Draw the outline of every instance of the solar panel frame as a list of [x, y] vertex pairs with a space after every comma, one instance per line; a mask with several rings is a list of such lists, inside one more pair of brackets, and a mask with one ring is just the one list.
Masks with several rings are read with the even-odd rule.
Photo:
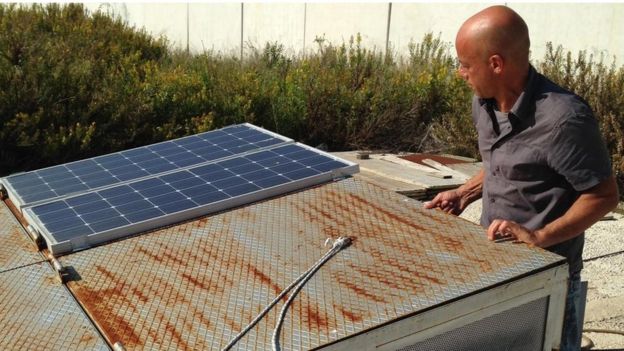
[[[254, 152], [234, 156], [211, 163], [182, 168], [172, 172], [121, 184], [73, 196], [34, 206], [23, 208], [24, 217], [43, 237], [51, 253], [55, 256], [84, 249], [113, 240], [155, 229], [163, 226], [229, 209], [320, 184], [357, 173], [359, 169], [358, 164], [348, 161], [300, 143], [279, 144], [269, 149], [259, 149]], [[242, 193], [238, 194], [232, 190], [231, 196], [202, 204], [197, 199], [193, 200], [198, 206], [169, 213], [161, 210], [175, 203], [184, 207], [183, 199], [173, 203], [165, 196], [162, 207], [142, 209], [122, 218], [137, 218], [137, 216], [145, 216], [145, 220], [109, 228], [108, 226], [121, 223], [114, 222], [120, 217], [110, 217], [96, 229], [90, 224], [86, 234], [71, 237], [82, 229], [81, 224], [72, 219], [66, 219], [69, 223], [62, 223], [68, 236], [64, 241], [48, 230], [48, 226], [42, 218], [47, 214], [54, 215], [55, 211], [64, 211], [58, 202], [70, 202], [77, 206], [93, 205], [93, 202], [83, 202], [85, 197], [108, 196], [124, 196], [132, 192], [126, 188], [124, 194], [121, 187], [127, 187], [134, 191], [153, 192], [152, 196], [158, 193], [158, 184], [162, 177], [179, 182], [191, 178], [186, 175], [180, 177], [177, 173], [188, 172], [199, 178], [219, 174], [220, 180], [211, 177], [211, 184], [203, 184], [208, 186], [228, 178], [216, 168], [225, 165], [241, 169], [243, 165], [236, 166], [236, 157], [263, 160], [271, 160], [279, 157], [264, 157], [281, 150], [290, 150], [287, 148], [306, 151], [310, 157], [302, 159], [314, 163], [313, 158], [322, 156], [330, 161], [313, 165], [319, 169], [318, 173], [301, 171], [299, 175], [292, 171], [262, 179], [256, 181], [263, 181], [265, 187], [249, 192], [242, 191], [252, 181], [240, 183]], [[268, 170], [264, 168], [241, 174], [232, 173], [234, 178]], [[275, 181], [271, 182], [271, 178], [284, 178], [291, 172], [293, 178], [286, 178], [286, 183]], [[268, 169], [282, 169], [283, 163], [273, 164], [268, 163]], [[193, 173], [194, 169], [213, 170], [207, 173]], [[175, 193], [184, 193], [184, 190], [193, 190], [191, 186]], [[311, 169], [303, 163], [296, 161], [304, 166], [300, 170]], [[334, 167], [321, 167], [328, 163], [333, 163]], [[106, 213], [106, 208], [97, 210]], [[206, 197], [216, 193], [206, 193]], [[174, 194], [172, 190], [167, 194]], [[288, 167], [282, 170], [289, 171]], [[119, 206], [124, 206], [122, 201]]]
[[[214, 162], [234, 155], [254, 152], [260, 149], [268, 149], [281, 144], [293, 143], [294, 140], [249, 123], [242, 123], [198, 134], [138, 147], [130, 149], [26, 172], [17, 173], [1, 178], [0, 183], [15, 206], [21, 210], [28, 206], [33, 206], [83, 193], [134, 181], [138, 179], [151, 177], [169, 172], [175, 172], [180, 168]], [[224, 151], [208, 146], [195, 150], [200, 153], [195, 159], [196, 163], [192, 163], [193, 156], [181, 157], [186, 145], [196, 144], [202, 140], [202, 136], [213, 135], [212, 139], [225, 140], [236, 140], [225, 132], [238, 128], [246, 128], [234, 134], [247, 133], [241, 137], [253, 140], [254, 134], [249, 132], [261, 133], [272, 138], [260, 140], [258, 148], [252, 149], [241, 147], [236, 148], [237, 153], [225, 155]], [[170, 154], [166, 151], [162, 158], [168, 161], [170, 166], [159, 169], [157, 164], [153, 163], [155, 159], [150, 153], [181, 149], [182, 151]], [[36, 196], [25, 196], [20, 194], [21, 190], [15, 185], [29, 182], [34, 187], [39, 187], [42, 192], [35, 192]], [[49, 182], [61, 185], [57, 189], [63, 189], [60, 194], [51, 189]], [[281, 141], [278, 143], [265, 145], [273, 138]], [[110, 168], [101, 167], [107, 164], [117, 166]], [[74, 177], [75, 172], [81, 175]], [[145, 166], [138, 168], [138, 164]], [[155, 171], [150, 173], [147, 169]]]

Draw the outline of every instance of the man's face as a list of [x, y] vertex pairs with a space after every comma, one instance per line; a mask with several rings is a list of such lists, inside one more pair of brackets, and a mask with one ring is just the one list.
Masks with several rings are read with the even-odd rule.
[[468, 84], [476, 95], [481, 98], [491, 98], [495, 95], [492, 83], [493, 77], [493, 73], [487, 58], [479, 51], [477, 46], [469, 41], [458, 37], [456, 41], [456, 48], [459, 61], [458, 73]]

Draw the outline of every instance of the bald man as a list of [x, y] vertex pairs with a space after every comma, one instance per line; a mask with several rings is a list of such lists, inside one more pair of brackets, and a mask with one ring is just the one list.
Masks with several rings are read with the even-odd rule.
[[569, 267], [570, 278], [561, 350], [579, 350], [582, 326], [578, 313], [580, 277], [584, 239], [584, 231], [616, 206], [618, 201], [618, 191], [611, 169], [610, 159], [592, 111], [583, 99], [561, 88], [536, 71], [529, 63], [530, 39], [527, 25], [517, 13], [505, 6], [493, 6], [478, 12], [463, 23], [456, 37], [456, 48], [459, 61], [458, 73], [474, 91], [472, 106], [473, 121], [478, 133], [479, 150], [483, 161], [483, 168], [477, 175], [455, 190], [440, 193], [431, 201], [425, 204], [425, 208], [438, 208], [458, 216], [470, 203], [480, 198], [484, 199], [481, 223], [486, 229], [490, 241], [500, 237], [507, 237], [552, 251], [566, 257]]

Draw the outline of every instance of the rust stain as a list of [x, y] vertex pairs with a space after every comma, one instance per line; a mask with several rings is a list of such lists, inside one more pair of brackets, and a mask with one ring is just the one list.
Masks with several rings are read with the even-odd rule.
[[320, 314], [318, 309], [318, 305], [311, 304], [307, 304], [305, 308], [307, 317], [306, 321], [309, 329], [313, 330], [314, 329], [328, 329], [328, 322], [326, 316]]
[[149, 299], [141, 290], [136, 287], [132, 287], [132, 292], [141, 302], [145, 303], [149, 301]]
[[345, 318], [352, 322], [356, 322], [354, 323], [360, 322], [363, 320], [363, 316], [359, 315], [348, 310], [341, 306], [338, 306], [334, 305], [334, 307], [338, 309], [342, 314]]
[[179, 331], [177, 330], [175, 326], [170, 323], [169, 321], [165, 321], [165, 330], [172, 336], [176, 343], [179, 347], [176, 349], [181, 350], [179, 349], [185, 350], [189, 349], [189, 346], [183, 338]]
[[419, 231], [424, 231], [426, 229], [416, 224], [385, 209], [372, 203], [361, 197], [355, 194], [349, 194], [351, 198], [355, 199], [356, 201], [366, 205], [385, 215], [389, 218], [403, 224], [413, 228]]
[[171, 252], [165, 252], [164, 251], [163, 256], [167, 258], [167, 261], [170, 261], [178, 264], [179, 265], [185, 265], [186, 263], [187, 262], [183, 260], [178, 258], [170, 253]]
[[359, 296], [360, 296], [378, 303], [387, 303], [387, 301], [381, 296], [376, 295], [367, 291], [363, 288], [356, 285], [353, 280], [349, 280], [341, 276], [337, 276], [335, 279], [341, 284], [345, 286]]
[[[201, 289], [209, 292], [213, 294], [221, 294], [225, 292], [225, 287], [220, 284], [217, 284], [211, 281], [205, 283], [199, 280], [191, 275], [186, 273], [182, 273], [182, 277], [187, 280], [192, 284], [197, 287]], [[222, 274], [219, 274], [219, 278], [221, 278]], [[221, 279], [218, 280], [221, 281]]]
[[163, 258], [147, 250], [142, 247], [138, 247], [137, 250], [139, 252], [149, 257], [155, 261], [158, 262], [162, 262], [163, 260]]
[[43, 280], [43, 285], [46, 286], [57, 286], [59, 283], [58, 279], [54, 276], [53, 276], [47, 275], [49, 276], [45, 276]]
[[[377, 270], [387, 271], [389, 274], [393, 274], [395, 278], [399, 278], [403, 282], [407, 282], [408, 284], [414, 280], [413, 275], [439, 285], [446, 284], [443, 281], [429, 274], [429, 272], [424, 272], [423, 265], [402, 264], [397, 260], [393, 258], [389, 258], [378, 250], [377, 248], [369, 247], [368, 250], [375, 254], [375, 256], [382, 265], [376, 265]], [[386, 267], [393, 267], [395, 271], [387, 269]]]
[[231, 328], [231, 330], [237, 333], [241, 331], [242, 329], [242, 327], [233, 320], [226, 316], [224, 316], [224, 320], [227, 325]]
[[80, 346], [86, 347], [86, 346], [94, 344], [97, 340], [93, 334], [89, 333], [85, 334], [83, 334], [81, 338], [80, 338], [78, 342]]
[[445, 221], [435, 215], [433, 211], [427, 211], [419, 210], [419, 215], [426, 217], [433, 221], [444, 225], [448, 225], [449, 223], [449, 221]]
[[193, 316], [199, 320], [202, 324], [208, 328], [211, 328], [209, 327], [213, 324], [204, 316], [205, 315], [198, 310], [196, 310], [193, 312]]
[[94, 322], [98, 325], [101, 332], [108, 342], [113, 344], [119, 341], [123, 343], [126, 347], [142, 346], [143, 344], [139, 336], [135, 332], [134, 326], [129, 323], [121, 316], [115, 313], [113, 306], [115, 299], [110, 295], [82, 286], [78, 286], [73, 289], [78, 300], [84, 307]]
[[[252, 264], [247, 264], [247, 268], [253, 273], [255, 277], [259, 279], [262, 283], [267, 285], [277, 294], [281, 293], [282, 289], [265, 274], [257, 268], [251, 265]], [[286, 296], [284, 296], [283, 300], [287, 300]]]

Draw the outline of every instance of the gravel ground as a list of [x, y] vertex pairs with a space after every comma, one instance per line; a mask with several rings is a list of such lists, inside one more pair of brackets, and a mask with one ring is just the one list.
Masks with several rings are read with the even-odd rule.
[[[608, 214], [614, 219], [600, 221], [586, 231], [586, 241], [583, 255], [585, 263], [582, 273], [582, 280], [588, 281], [588, 289], [584, 328], [601, 329], [624, 331], [624, 241], [622, 237], [624, 233], [624, 214], [617, 212]], [[624, 350], [624, 335], [588, 332], [583, 334], [594, 342], [593, 350]], [[468, 220], [478, 223], [481, 211], [481, 201], [476, 201], [467, 208], [461, 216]], [[624, 208], [624, 204], [620, 204], [620, 208]]]

